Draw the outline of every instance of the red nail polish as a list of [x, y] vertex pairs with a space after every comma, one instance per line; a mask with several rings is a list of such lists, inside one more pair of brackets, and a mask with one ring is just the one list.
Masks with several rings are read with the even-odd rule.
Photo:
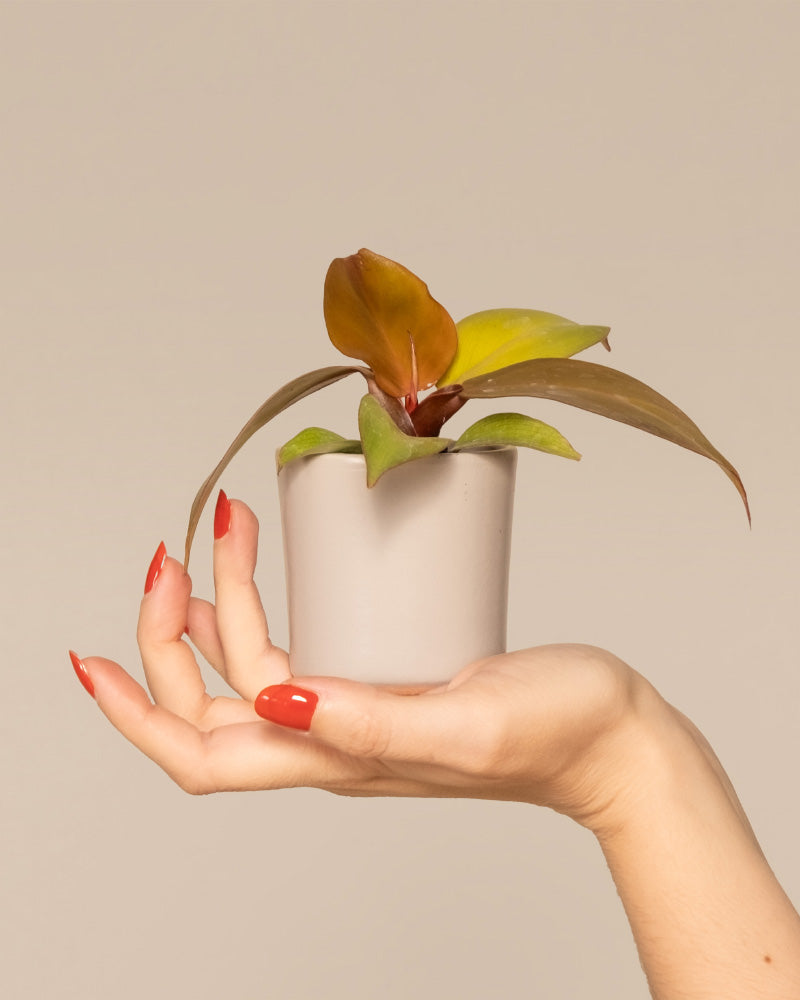
[[280, 684], [270, 686], [261, 691], [255, 700], [255, 709], [258, 715], [274, 723], [303, 731], [308, 731], [318, 702], [318, 696], [314, 693], [290, 684]]
[[214, 518], [214, 539], [217, 540], [223, 537], [227, 533], [230, 528], [231, 518], [231, 506], [228, 498], [224, 491], [220, 489], [217, 501]]
[[69, 654], [72, 665], [78, 678], [85, 689], [94, 699], [95, 696], [94, 686], [85, 666], [76, 653], [70, 650]]
[[149, 567], [146, 579], [144, 593], [148, 594], [152, 589], [164, 564], [166, 557], [166, 549], [163, 540], [159, 545]]

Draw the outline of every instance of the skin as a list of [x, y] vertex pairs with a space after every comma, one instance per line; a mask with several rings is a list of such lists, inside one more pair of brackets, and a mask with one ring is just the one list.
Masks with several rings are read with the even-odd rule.
[[[141, 605], [138, 637], [149, 693], [117, 664], [95, 656], [84, 659], [98, 705], [114, 726], [190, 793], [311, 786], [346, 795], [467, 797], [521, 801], [554, 809], [593, 831], [600, 843], [629, 919], [653, 998], [657, 1000], [753, 1000], [789, 1000], [800, 997], [800, 918], [767, 864], [729, 780], [703, 735], [638, 673], [606, 650], [576, 645], [545, 646], [492, 657], [471, 665], [446, 686], [422, 689], [378, 688], [338, 678], [291, 678], [287, 653], [271, 644], [266, 617], [254, 582], [258, 529], [256, 518], [244, 503], [232, 501], [229, 531], [214, 542], [215, 605], [191, 596], [191, 581], [177, 561], [167, 558]], [[319, 697], [308, 734], [267, 722], [256, 714], [252, 703], [264, 687], [289, 681]], [[234, 697], [209, 697], [184, 627], [187, 623], [192, 643], [231, 686]]]

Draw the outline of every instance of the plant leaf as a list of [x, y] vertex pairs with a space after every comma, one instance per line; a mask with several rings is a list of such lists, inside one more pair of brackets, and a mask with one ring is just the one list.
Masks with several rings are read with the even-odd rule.
[[541, 421], [519, 413], [500, 413], [487, 416], [468, 427], [451, 448], [452, 451], [475, 448], [510, 446], [517, 447], [522, 446], [579, 461], [581, 456], [560, 432], [553, 427]]
[[382, 390], [373, 377], [371, 376], [367, 379], [368, 391], [391, 417], [399, 428], [405, 433], [414, 436], [417, 432], [410, 416], [400, 399], [390, 395]]
[[461, 394], [461, 385], [448, 385], [431, 393], [421, 401], [411, 416], [414, 433], [420, 436], [437, 436], [445, 422], [451, 417], [465, 404], [466, 400]]
[[583, 326], [555, 314], [532, 310], [507, 308], [482, 311], [466, 317], [457, 324], [458, 347], [452, 362], [437, 384], [441, 386], [466, 380], [522, 361], [548, 357], [569, 357], [599, 342], [608, 347], [607, 338], [610, 328], [605, 326]]
[[347, 439], [336, 433], [323, 428], [315, 427], [308, 427], [296, 435], [282, 446], [277, 452], [276, 461], [278, 473], [287, 464], [299, 458], [314, 455], [333, 453], [361, 453], [361, 440]]
[[191, 546], [201, 514], [210, 495], [222, 473], [239, 450], [253, 434], [281, 412], [297, 401], [356, 372], [368, 377], [372, 374], [366, 369], [356, 366], [331, 366], [306, 373], [294, 379], [275, 392], [251, 417], [237, 435], [217, 465], [199, 489], [192, 504], [185, 543], [184, 569], [188, 568]]
[[665, 439], [714, 461], [721, 467], [738, 491], [750, 520], [749, 504], [741, 478], [730, 462], [713, 446], [689, 417], [669, 400], [645, 384], [615, 369], [575, 359], [547, 359], [522, 362], [466, 381], [461, 387], [464, 398], [493, 398], [511, 396], [529, 396], [560, 401], [632, 426]]
[[438, 437], [414, 437], [404, 434], [397, 426], [389, 415], [371, 395], [365, 395], [361, 400], [358, 417], [362, 446], [367, 468], [367, 486], [371, 488], [385, 472], [402, 464], [444, 451], [452, 444], [452, 440]]
[[457, 346], [456, 324], [442, 305], [432, 298], [425, 283], [402, 265], [362, 248], [356, 255], [333, 260], [326, 275], [323, 302], [325, 320], [331, 342], [345, 355], [363, 360], [373, 369], [377, 383], [383, 391], [394, 397], [416, 396], [416, 392], [433, 384], [450, 363]]

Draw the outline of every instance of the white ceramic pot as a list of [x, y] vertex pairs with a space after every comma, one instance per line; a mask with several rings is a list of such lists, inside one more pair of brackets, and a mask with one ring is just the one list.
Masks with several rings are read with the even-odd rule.
[[291, 669], [295, 675], [337, 675], [375, 683], [421, 683], [445, 681], [474, 660], [505, 651], [511, 526], [517, 454], [513, 447], [472, 452], [444, 453], [411, 462], [387, 472], [371, 490], [367, 488], [363, 455], [323, 454], [292, 461], [278, 475], [286, 563]]

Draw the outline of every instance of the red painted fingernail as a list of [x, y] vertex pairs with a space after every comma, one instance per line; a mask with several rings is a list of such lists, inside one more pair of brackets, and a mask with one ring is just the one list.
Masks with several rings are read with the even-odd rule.
[[152, 589], [164, 564], [166, 557], [166, 548], [163, 540], [159, 545], [149, 567], [146, 579], [144, 593], [148, 594]]
[[270, 686], [261, 691], [255, 700], [255, 709], [258, 715], [274, 723], [303, 731], [308, 731], [318, 702], [318, 694], [289, 684], [279, 684]]
[[73, 667], [78, 678], [85, 689], [94, 699], [95, 696], [94, 686], [85, 666], [76, 653], [70, 650], [69, 655]]
[[227, 533], [230, 528], [231, 520], [231, 506], [228, 498], [224, 491], [220, 489], [215, 510], [214, 521], [214, 539], [217, 540], [223, 537]]

